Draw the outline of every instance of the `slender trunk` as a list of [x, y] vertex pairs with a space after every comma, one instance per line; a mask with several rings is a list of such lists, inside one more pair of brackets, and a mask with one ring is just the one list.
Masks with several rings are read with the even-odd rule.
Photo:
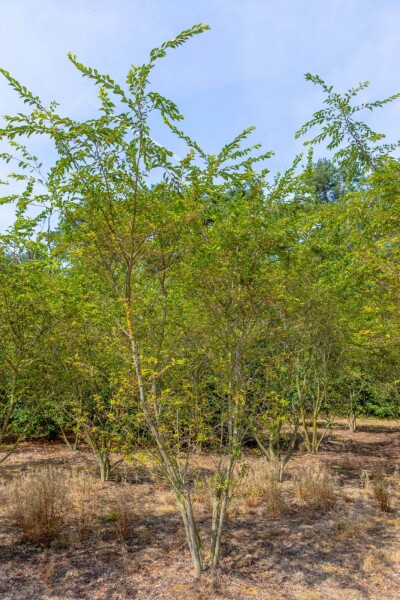
[[108, 455], [109, 454], [102, 455], [100, 454], [96, 456], [97, 460], [100, 470], [100, 478], [102, 483], [106, 482], [110, 480], [112, 470], [111, 465], [110, 459]]
[[[4, 462], [16, 449], [19, 444], [25, 436], [27, 433], [31, 425], [32, 420], [30, 420], [26, 425], [23, 431], [18, 437], [14, 443], [9, 450], [4, 452], [6, 453], [0, 457], [0, 464]], [[0, 443], [0, 451], [1, 449], [1, 441]], [[3, 438], [1, 438], [2, 442]]]
[[132, 356], [138, 386], [140, 403], [144, 416], [146, 424], [154, 440], [161, 465], [168, 480], [174, 492], [183, 521], [188, 545], [190, 552], [196, 577], [199, 577], [204, 567], [204, 565], [201, 542], [193, 511], [189, 492], [186, 490], [177, 466], [170, 456], [163, 442], [162, 435], [158, 429], [156, 413], [153, 419], [147, 403], [146, 391], [142, 374], [138, 345], [135, 337], [134, 332], [129, 301], [126, 301], [126, 318], [128, 334], [131, 346]]
[[309, 432], [304, 409], [301, 412], [301, 417], [305, 435], [305, 443], [308, 451], [312, 454], [317, 454], [321, 443], [325, 436], [328, 429], [328, 425], [322, 434], [318, 435], [318, 419], [321, 413], [322, 408], [325, 402], [327, 393], [324, 383], [322, 390], [319, 379], [317, 382], [317, 388], [315, 393], [313, 410], [311, 418], [311, 432]]
[[319, 417], [322, 404], [322, 393], [319, 378], [317, 381], [317, 387], [316, 394], [314, 402], [314, 408], [312, 418], [312, 431], [311, 454], [317, 454], [320, 442], [318, 438], [318, 417]]
[[[75, 449], [76, 451], [75, 444], [73, 445], [70, 443], [68, 439], [65, 431], [63, 427], [60, 424], [60, 429], [62, 437], [65, 443], [70, 450], [75, 451]], [[76, 437], [75, 440], [76, 442]]]
[[17, 398], [15, 394], [15, 379], [14, 377], [10, 392], [10, 397], [7, 408], [5, 412], [3, 417], [3, 421], [0, 428], [0, 444], [2, 444], [4, 439], [16, 405], [17, 403]]
[[211, 566], [212, 569], [217, 569], [219, 565], [221, 546], [223, 529], [224, 529], [226, 513], [229, 501], [230, 494], [229, 493], [229, 488], [223, 491], [216, 516], [215, 521], [215, 529], [212, 535], [210, 558]]
[[313, 412], [312, 425], [312, 434], [311, 451], [312, 455], [317, 453], [317, 444], [318, 440], [317, 435], [318, 435], [317, 431], [318, 423], [318, 417], [319, 416], [314, 413]]
[[223, 489], [217, 491], [214, 497], [213, 503], [212, 520], [212, 528], [210, 550], [210, 565], [213, 570], [218, 569], [219, 564], [222, 536], [229, 499], [229, 483], [224, 485]]
[[280, 449], [276, 453], [274, 449], [274, 444], [271, 443], [271, 435], [269, 441], [268, 446], [266, 446], [262, 443], [260, 438], [255, 429], [253, 429], [253, 434], [256, 442], [265, 457], [270, 464], [279, 461], [279, 482], [282, 483], [284, 468], [291, 458], [294, 452], [296, 443], [299, 424], [299, 419], [297, 416], [294, 420], [294, 425], [293, 432], [289, 435], [291, 435], [290, 443], [286, 451]]
[[99, 467], [100, 474], [100, 478], [103, 483], [110, 480], [112, 468], [109, 449], [103, 435], [92, 431], [90, 424], [85, 424], [83, 432], [84, 439], [91, 449]]
[[357, 425], [356, 418], [356, 414], [353, 412], [351, 412], [349, 418], [349, 428], [350, 432], [354, 433], [356, 431]]
[[283, 474], [284, 468], [287, 462], [287, 460], [284, 460], [282, 456], [279, 461], [279, 465], [278, 478], [279, 483], [282, 483], [283, 479]]
[[201, 541], [193, 511], [190, 495], [188, 493], [183, 496], [177, 498], [178, 505], [184, 525], [187, 540], [196, 577], [200, 577], [204, 567], [202, 547]]
[[299, 419], [296, 417], [294, 421], [294, 429], [292, 435], [291, 441], [288, 449], [281, 462], [279, 481], [281, 483], [283, 479], [283, 472], [286, 465], [289, 461], [293, 455], [295, 450], [296, 444], [299, 425]]
[[349, 429], [353, 434], [356, 430], [356, 416], [354, 402], [354, 394], [350, 392], [350, 404], [349, 425]]
[[304, 441], [306, 448], [308, 452], [311, 452], [312, 446], [312, 445], [308, 429], [305, 410], [302, 406], [301, 411], [301, 421], [303, 429], [304, 435]]
[[237, 351], [234, 358], [231, 352], [229, 353], [230, 370], [228, 384], [229, 392], [228, 396], [229, 400], [229, 410], [227, 423], [229, 440], [227, 464], [224, 473], [218, 472], [216, 477], [213, 502], [212, 525], [210, 551], [210, 565], [213, 570], [217, 569], [219, 565], [222, 537], [227, 509], [230, 497], [230, 491], [234, 467], [238, 456], [239, 444], [239, 437], [238, 422], [240, 410], [240, 401], [239, 396], [236, 391], [239, 377], [239, 357]]
[[79, 429], [76, 433], [74, 442], [73, 446], [73, 450], [75, 453], [78, 449], [78, 447], [80, 440], [80, 436]]
[[[12, 445], [11, 449], [5, 452], [0, 458], [0, 464], [4, 462], [16, 449], [19, 444], [23, 438], [26, 432], [26, 430], [24, 430], [23, 434], [22, 434], [17, 438], [16, 442]], [[0, 449], [1, 451], [1, 447], [0, 445]]]
[[210, 553], [210, 565], [213, 570], [217, 569], [219, 565], [222, 537], [225, 521], [226, 513], [230, 497], [230, 493], [233, 471], [236, 461], [233, 447], [227, 462], [224, 474], [217, 479], [214, 492], [212, 518]]

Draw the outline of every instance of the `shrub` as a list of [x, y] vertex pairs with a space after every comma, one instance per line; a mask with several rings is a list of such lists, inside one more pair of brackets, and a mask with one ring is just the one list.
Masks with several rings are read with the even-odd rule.
[[272, 517], [277, 518], [282, 514], [284, 507], [284, 500], [282, 492], [282, 486], [280, 482], [280, 466], [278, 461], [274, 462], [270, 462], [269, 465], [266, 493], [266, 507], [268, 514]]

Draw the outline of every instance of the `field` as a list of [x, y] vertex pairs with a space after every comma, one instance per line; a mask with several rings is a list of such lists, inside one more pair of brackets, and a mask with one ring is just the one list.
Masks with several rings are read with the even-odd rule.
[[[229, 518], [224, 538], [222, 568], [217, 578], [206, 572], [200, 582], [194, 580], [180, 519], [171, 494], [152, 468], [132, 462], [121, 469], [116, 480], [102, 485], [96, 475], [96, 468], [88, 450], [73, 452], [60, 442], [24, 442], [0, 470], [0, 599], [5, 600], [58, 600], [199, 599], [331, 600], [398, 599], [400, 586], [400, 488], [399, 467], [400, 429], [394, 421], [361, 421], [358, 432], [350, 433], [341, 423], [316, 457], [298, 451], [288, 466], [281, 486], [272, 485], [265, 461], [249, 450], [243, 461], [246, 465], [229, 509]], [[49, 544], [29, 536], [16, 519], [16, 504], [26, 501], [41, 473], [60, 484], [61, 503], [65, 500], [62, 524], [58, 523], [59, 533]], [[204, 528], [208, 527], [209, 506], [206, 479], [212, 464], [212, 457], [200, 453], [196, 458], [195, 507]]]

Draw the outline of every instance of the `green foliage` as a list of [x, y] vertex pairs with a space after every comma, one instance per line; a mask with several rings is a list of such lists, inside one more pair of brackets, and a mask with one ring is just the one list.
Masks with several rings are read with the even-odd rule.
[[296, 133], [296, 138], [303, 136], [315, 127], [320, 127], [320, 132], [313, 138], [306, 141], [305, 145], [315, 145], [327, 140], [326, 148], [335, 152], [334, 160], [340, 164], [351, 177], [360, 172], [369, 172], [377, 168], [382, 158], [384, 158], [396, 148], [399, 144], [380, 144], [381, 140], [385, 138], [384, 134], [374, 132], [364, 121], [358, 120], [358, 113], [364, 111], [372, 111], [396, 100], [400, 97], [400, 92], [385, 99], [372, 102], [367, 102], [356, 105], [354, 101], [358, 94], [369, 86], [369, 82], [360, 83], [343, 94], [338, 93], [333, 87], [326, 84], [319, 76], [308, 73], [305, 78], [321, 88], [325, 96], [324, 102], [325, 107], [314, 114], [312, 119], [303, 125]]
[[[216, 458], [215, 476], [208, 481], [213, 501], [210, 543], [210, 566], [218, 567], [224, 520], [232, 492], [236, 464], [246, 442], [253, 437], [272, 464], [278, 459], [280, 476], [297, 443], [300, 430], [309, 452], [317, 452], [336, 414], [398, 414], [399, 322], [399, 161], [391, 154], [396, 147], [380, 143], [383, 137], [358, 118], [359, 111], [379, 108], [399, 97], [355, 106], [354, 100], [366, 83], [340, 95], [316, 76], [306, 76], [325, 93], [324, 108], [298, 131], [297, 137], [318, 126], [321, 131], [305, 144], [311, 146], [307, 167], [302, 170], [300, 154], [286, 171], [268, 180], [265, 162], [272, 154], [247, 141], [253, 130], [250, 126], [213, 154], [208, 154], [177, 125], [183, 118], [176, 104], [151, 88], [151, 74], [159, 59], [209, 27], [197, 25], [151, 51], [147, 64], [130, 67], [124, 85], [69, 56], [77, 70], [99, 87], [97, 113], [83, 122], [60, 115], [55, 101], [48, 106], [2, 69], [2, 73], [28, 110], [5, 118], [0, 138], [10, 146], [0, 159], [16, 168], [3, 183], [19, 182], [24, 191], [1, 198], [16, 205], [16, 223], [1, 237], [0, 260], [0, 444], [13, 434], [17, 442], [29, 433], [73, 432], [85, 441], [95, 455], [103, 481], [108, 479], [123, 459], [145, 451], [152, 454], [176, 498], [197, 575], [205, 567], [204, 555], [191, 504], [192, 483], [190, 468], [192, 454], [201, 449], [212, 450]], [[188, 146], [183, 160], [154, 141], [150, 125], [157, 114], [170, 132]], [[43, 136], [53, 148], [47, 167], [29, 150], [30, 136]], [[312, 146], [325, 141], [334, 158], [313, 161]], [[38, 217], [30, 217], [31, 205], [42, 207]], [[325, 419], [325, 432], [317, 427]]]

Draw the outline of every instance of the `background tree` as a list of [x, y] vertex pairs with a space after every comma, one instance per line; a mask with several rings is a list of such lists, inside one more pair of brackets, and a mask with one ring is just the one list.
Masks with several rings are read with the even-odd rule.
[[45, 247], [41, 243], [24, 239], [21, 233], [15, 232], [14, 236], [3, 236], [1, 240], [0, 253], [0, 336], [1, 340], [0, 353], [0, 449], [12, 433], [14, 441], [11, 447], [0, 456], [1, 463], [8, 457], [30, 430], [35, 418], [40, 412], [48, 390], [48, 383], [51, 376], [47, 366], [47, 352], [46, 343], [56, 319], [51, 303], [50, 283], [52, 272], [52, 267]]

